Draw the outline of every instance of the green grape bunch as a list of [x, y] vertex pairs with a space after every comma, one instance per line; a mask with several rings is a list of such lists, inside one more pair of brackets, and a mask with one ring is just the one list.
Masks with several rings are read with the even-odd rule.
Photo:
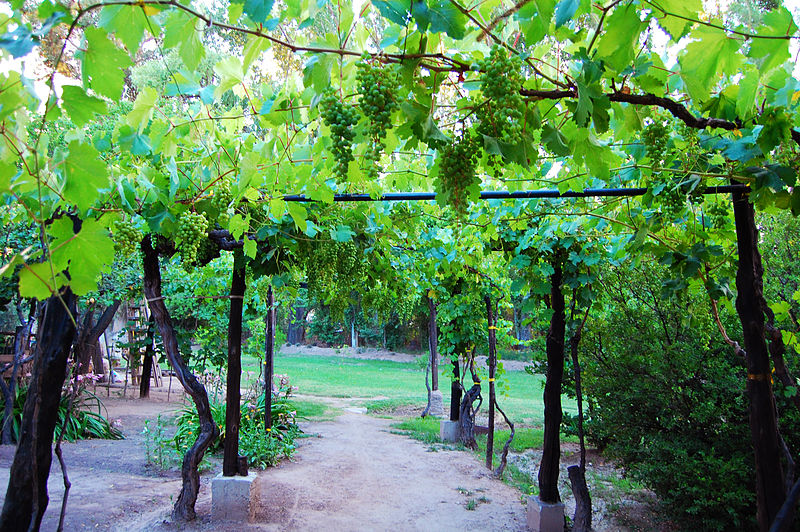
[[113, 222], [111, 230], [115, 251], [125, 257], [129, 256], [138, 250], [144, 234], [135, 225], [132, 220], [124, 220], [118, 220]]
[[492, 49], [489, 56], [479, 63], [481, 90], [487, 101], [478, 108], [477, 112], [480, 122], [478, 129], [480, 133], [497, 138], [512, 144], [516, 144], [522, 141], [523, 133], [524, 103], [519, 92], [523, 81], [521, 59], [516, 55], [509, 55], [505, 48], [495, 45]]
[[448, 204], [460, 215], [465, 215], [469, 203], [470, 189], [476, 189], [480, 184], [480, 178], [476, 173], [478, 143], [474, 136], [466, 135], [457, 138], [451, 143], [446, 144], [439, 152], [439, 173], [437, 183], [437, 191], [442, 194]]
[[186, 211], [179, 217], [179, 223], [177, 245], [184, 265], [192, 265], [197, 259], [202, 241], [205, 240], [209, 224], [205, 214], [191, 211]]
[[656, 121], [645, 127], [642, 133], [642, 139], [644, 143], [647, 156], [650, 160], [653, 167], [661, 168], [667, 159], [668, 130], [665, 124], [660, 121]]
[[231, 191], [231, 181], [226, 178], [220, 178], [214, 185], [212, 189], [212, 206], [219, 212], [218, 221], [221, 226], [226, 226], [230, 218], [230, 208], [233, 201], [233, 195]]
[[359, 248], [353, 241], [341, 243], [331, 240], [324, 240], [313, 246], [309, 246], [305, 251], [305, 264], [309, 293], [321, 301], [325, 301], [329, 305], [332, 316], [341, 317], [349, 304], [352, 287], [358, 285], [365, 272], [365, 261]]
[[357, 76], [359, 100], [361, 111], [367, 119], [367, 134], [372, 142], [365, 155], [368, 162], [368, 173], [371, 178], [378, 178], [378, 162], [383, 151], [386, 134], [391, 127], [391, 115], [399, 106], [396, 94], [399, 86], [399, 78], [396, 68], [392, 65], [387, 66], [378, 61], [371, 61], [367, 58], [363, 58], [357, 65]]
[[332, 150], [336, 165], [334, 172], [340, 183], [346, 180], [349, 163], [354, 160], [352, 152], [352, 146], [355, 135], [354, 128], [358, 121], [358, 113], [354, 106], [344, 104], [333, 89], [328, 89], [321, 100], [323, 122], [331, 129]]

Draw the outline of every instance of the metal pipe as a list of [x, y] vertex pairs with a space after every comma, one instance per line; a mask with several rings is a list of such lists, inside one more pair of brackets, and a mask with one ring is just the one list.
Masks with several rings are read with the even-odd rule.
[[[648, 188], [609, 188], [607, 189], [586, 189], [582, 191], [571, 191], [561, 192], [551, 189], [528, 191], [482, 191], [479, 198], [483, 200], [496, 199], [526, 199], [565, 198], [608, 197], [632, 197], [641, 196], [647, 193]], [[436, 199], [436, 192], [402, 192], [400, 193], [387, 193], [374, 198], [368, 194], [334, 194], [333, 202], [382, 202], [405, 201], [430, 201]], [[749, 185], [727, 185], [707, 187], [702, 194], [725, 194], [737, 191], [749, 191]], [[301, 194], [285, 195], [282, 200], [289, 202], [309, 202], [318, 201]]]

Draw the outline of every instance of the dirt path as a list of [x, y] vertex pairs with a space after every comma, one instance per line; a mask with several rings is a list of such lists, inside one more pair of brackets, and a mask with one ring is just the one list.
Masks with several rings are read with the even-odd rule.
[[[224, 526], [211, 522], [208, 515], [210, 506], [208, 488], [204, 488], [198, 501], [198, 511], [201, 515], [197, 522], [180, 530], [394, 530], [525, 530], [525, 509], [516, 490], [491, 477], [475, 458], [464, 452], [443, 450], [431, 452], [425, 444], [391, 433], [391, 420], [375, 418], [348, 411], [331, 422], [306, 424], [304, 428], [312, 437], [302, 439], [294, 462], [286, 462], [259, 474], [260, 501], [255, 524]], [[164, 523], [166, 509], [141, 523], [127, 523], [121, 527], [130, 530], [178, 530], [175, 526]], [[471, 500], [475, 506], [472, 510], [466, 509]]]
[[[318, 530], [524, 530], [525, 511], [517, 491], [490, 476], [476, 458], [465, 452], [444, 450], [431, 452], [426, 444], [392, 433], [392, 420], [370, 417], [353, 408], [331, 422], [302, 424], [309, 437], [301, 439], [294, 463], [286, 461], [259, 474], [261, 500], [255, 523], [222, 525], [210, 522], [210, 482], [220, 466], [218, 458], [212, 471], [202, 473], [202, 485], [197, 504], [198, 521], [182, 528], [165, 522], [181, 486], [178, 470], [158, 473], [146, 465], [142, 429], [146, 419], [154, 420], [159, 413], [168, 413], [181, 406], [179, 394], [167, 403], [160, 389], [147, 401], [112, 397], [105, 400], [111, 419], [117, 419], [127, 439], [119, 441], [89, 440], [63, 446], [72, 488], [70, 494], [65, 529], [69, 531], [95, 530], [116, 531]], [[55, 530], [63, 492], [61, 472], [55, 461], [48, 484], [50, 500], [41, 530]], [[0, 486], [6, 487], [14, 448], [3, 445], [0, 449]], [[325, 401], [344, 409], [351, 404], [348, 400], [332, 399]], [[476, 508], [467, 510], [471, 500]]]

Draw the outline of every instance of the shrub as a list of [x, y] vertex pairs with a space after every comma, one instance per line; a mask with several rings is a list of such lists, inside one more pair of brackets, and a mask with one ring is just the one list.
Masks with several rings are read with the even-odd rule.
[[[85, 388], [80, 387], [73, 401], [69, 417], [65, 422], [69, 408], [70, 396], [66, 391], [62, 394], [59, 405], [57, 421], [54, 434], [54, 441], [58, 440], [63, 428], [64, 432], [64, 440], [72, 442], [79, 440], [96, 438], [118, 440], [123, 438], [122, 433], [110, 424], [102, 412], [104, 408], [100, 398]], [[24, 404], [27, 397], [28, 388], [24, 386], [18, 386], [16, 392], [13, 413], [13, 427], [12, 431], [14, 442], [18, 441]], [[0, 413], [4, 408], [4, 401], [0, 396]]]
[[[639, 480], [657, 494], [670, 517], [683, 525], [708, 530], [753, 529], [755, 512], [754, 471], [742, 364], [722, 340], [712, 320], [705, 294], [662, 297], [663, 270], [654, 265], [645, 265], [632, 270], [615, 270], [604, 276], [596, 300], [602, 301], [603, 315], [596, 314], [587, 324], [582, 345], [583, 384], [587, 400], [587, 436], [609, 455], [621, 461], [633, 478]], [[728, 332], [736, 333], [736, 320], [728, 316]]]
[[[272, 418], [272, 428], [267, 432], [264, 425], [265, 403], [263, 393], [259, 394], [255, 399], [245, 402], [241, 410], [239, 441], [239, 453], [248, 458], [248, 462], [252, 467], [263, 468], [275, 465], [282, 458], [290, 458], [296, 449], [294, 441], [302, 432], [296, 424], [296, 413], [289, 402], [291, 388], [287, 381], [277, 392], [273, 392], [271, 408]], [[177, 451], [182, 454], [192, 445], [199, 430], [199, 420], [196, 411], [193, 406], [181, 410], [176, 421], [177, 430], [173, 440]], [[212, 400], [210, 404], [212, 417], [220, 431], [219, 437], [214, 440], [209, 448], [208, 452], [212, 453], [220, 451], [224, 447], [226, 407], [225, 403]]]

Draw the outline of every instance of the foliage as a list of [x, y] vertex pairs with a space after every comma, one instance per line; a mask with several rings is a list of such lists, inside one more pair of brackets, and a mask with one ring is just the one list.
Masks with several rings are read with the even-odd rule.
[[[102, 412], [104, 407], [99, 397], [81, 385], [73, 399], [68, 392], [63, 393], [59, 405], [54, 437], [54, 441], [58, 439], [63, 431], [63, 440], [71, 442], [91, 438], [116, 440], [123, 439], [123, 435], [118, 429], [111, 425]], [[13, 439], [17, 442], [22, 419], [22, 413], [28, 390], [27, 386], [17, 386], [13, 412]], [[4, 408], [4, 400], [0, 396], [0, 410]]]
[[[239, 453], [248, 458], [248, 462], [252, 467], [263, 468], [276, 465], [281, 458], [290, 458], [296, 449], [294, 440], [302, 433], [296, 423], [296, 413], [290, 402], [291, 388], [288, 383], [280, 388], [277, 393], [273, 392], [271, 409], [272, 415], [272, 429], [266, 430], [264, 424], [265, 401], [262, 393], [244, 404], [241, 413], [239, 437]], [[199, 421], [196, 410], [190, 406], [181, 410], [176, 420], [177, 430], [173, 438], [174, 446], [179, 453], [184, 453], [194, 441], [199, 431]], [[225, 403], [211, 399], [210, 404], [212, 417], [220, 430], [219, 436], [212, 442], [208, 452], [217, 452], [223, 448], [225, 436], [225, 417], [226, 407]]]
[[713, 323], [703, 294], [662, 297], [663, 268], [645, 262], [637, 268], [617, 268], [604, 272], [598, 294], [605, 310], [587, 321], [582, 347], [583, 387], [588, 403], [587, 436], [610, 455], [620, 460], [630, 475], [654, 491], [671, 517], [689, 526], [694, 524], [705, 530], [744, 529], [753, 527], [753, 463], [747, 419], [747, 402], [742, 378], [743, 364], [722, 341]]

